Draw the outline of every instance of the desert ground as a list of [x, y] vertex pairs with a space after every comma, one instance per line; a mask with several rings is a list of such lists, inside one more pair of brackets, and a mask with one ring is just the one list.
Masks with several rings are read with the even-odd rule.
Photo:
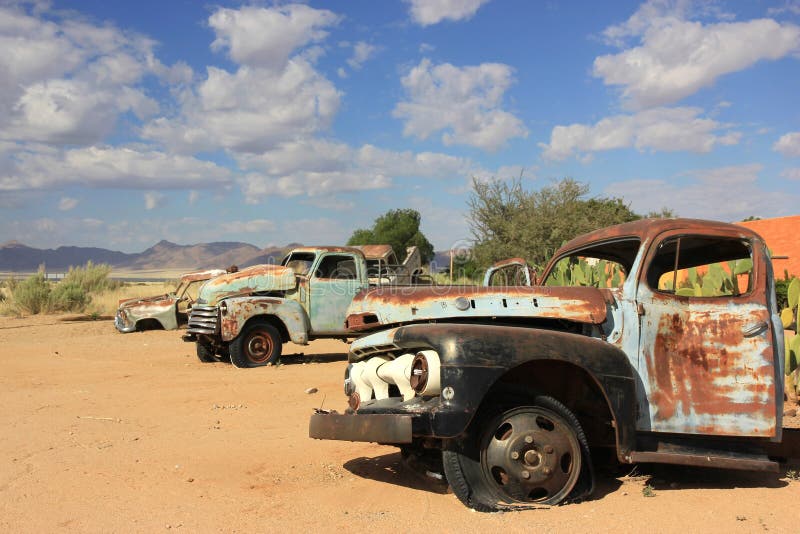
[[776, 474], [655, 466], [599, 466], [598, 487], [591, 501], [523, 512], [483, 514], [466, 509], [440, 481], [419, 474], [402, 463], [397, 449], [373, 444], [311, 440], [307, 437], [308, 417], [316, 407], [343, 409], [342, 379], [348, 346], [338, 341], [317, 341], [306, 347], [285, 345], [282, 365], [244, 371], [223, 363], [203, 364], [195, 358], [193, 345], [182, 342], [178, 331], [152, 331], [123, 335], [116, 332], [111, 321], [68, 321], [56, 315], [28, 318], [0, 318], [0, 424], [0, 530], [6, 532], [146, 532], [169, 531], [202, 532], [316, 531], [555, 532], [798, 532], [800, 528], [800, 482], [786, 474], [798, 465], [785, 466]]

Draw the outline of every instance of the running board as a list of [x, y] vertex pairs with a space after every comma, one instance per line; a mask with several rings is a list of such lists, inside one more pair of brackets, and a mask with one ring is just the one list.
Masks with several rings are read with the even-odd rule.
[[684, 453], [649, 451], [633, 451], [630, 456], [632, 463], [658, 463], [721, 468], [743, 470], [775, 472], [779, 472], [779, 463], [770, 460], [766, 455], [757, 455], [744, 453], [740, 454], [731, 454], [726, 451], [716, 451], [704, 453]]
[[630, 462], [635, 463], [658, 463], [756, 471], [779, 472], [779, 464], [769, 458], [769, 451], [765, 450], [765, 440], [754, 441], [700, 438], [693, 436], [670, 434], [654, 434], [638, 435], [637, 443], [639, 450], [630, 452]]

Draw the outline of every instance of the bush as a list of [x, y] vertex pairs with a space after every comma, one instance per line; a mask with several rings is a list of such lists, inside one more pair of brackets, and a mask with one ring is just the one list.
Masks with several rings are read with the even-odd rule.
[[20, 310], [31, 314], [38, 314], [49, 309], [50, 286], [45, 278], [44, 274], [40, 272], [16, 284], [12, 292], [13, 298], [16, 305]]
[[73, 285], [79, 287], [86, 293], [90, 293], [101, 292], [110, 289], [117, 289], [121, 284], [121, 282], [109, 280], [108, 277], [112, 269], [110, 265], [106, 264], [94, 264], [89, 260], [84, 267], [71, 267], [61, 283]]
[[50, 308], [55, 311], [79, 312], [84, 310], [87, 305], [91, 302], [91, 298], [86, 291], [76, 283], [65, 279], [55, 286], [50, 295]]

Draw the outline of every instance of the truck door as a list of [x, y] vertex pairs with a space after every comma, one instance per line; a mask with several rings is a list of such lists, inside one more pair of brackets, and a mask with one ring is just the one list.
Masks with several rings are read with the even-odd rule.
[[637, 290], [637, 305], [640, 317], [639, 370], [648, 401], [649, 417], [639, 417], [639, 430], [707, 435], [774, 436], [779, 419], [776, 403], [776, 390], [781, 391], [776, 379], [771, 316], [766, 297], [769, 266], [760, 242], [751, 242], [733, 234], [716, 236], [673, 233], [661, 236], [649, 252]]
[[347, 309], [356, 293], [366, 284], [361, 282], [365, 277], [365, 273], [358, 273], [359, 264], [353, 255], [332, 253], [322, 256], [310, 280], [308, 312], [310, 318], [312, 335], [342, 333], [346, 331], [344, 324]]

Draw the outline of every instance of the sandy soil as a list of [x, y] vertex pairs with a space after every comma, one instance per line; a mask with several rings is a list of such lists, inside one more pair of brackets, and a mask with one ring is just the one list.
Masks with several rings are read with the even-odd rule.
[[[173, 530], [191, 532], [316, 531], [388, 532], [435, 531], [573, 532], [577, 531], [654, 532], [797, 532], [800, 528], [800, 482], [785, 475], [653, 466], [603, 470], [594, 499], [580, 504], [516, 513], [480, 514], [463, 507], [441, 482], [417, 474], [401, 463], [397, 449], [379, 445], [310, 440], [307, 436], [308, 417], [316, 406], [342, 409], [346, 403], [341, 392], [346, 346], [339, 341], [319, 341], [308, 347], [286, 346], [283, 366], [240, 371], [227, 364], [201, 364], [176, 332], [116, 333], [110, 321], [67, 322], [48, 316], [26, 319], [0, 318], [0, 424], [0, 532], [147, 532]], [[642, 494], [646, 484], [654, 488], [652, 498]]]

